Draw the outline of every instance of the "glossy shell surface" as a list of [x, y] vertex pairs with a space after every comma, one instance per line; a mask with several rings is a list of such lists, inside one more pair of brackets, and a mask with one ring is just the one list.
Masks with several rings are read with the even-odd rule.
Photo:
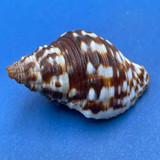
[[67, 32], [60, 36], [60, 38], [56, 41], [47, 46], [40, 47], [31, 55], [23, 57], [17, 62], [7, 68], [9, 75], [9, 77], [15, 79], [18, 83], [22, 83], [33, 91], [38, 91], [49, 98], [52, 101], [57, 101], [60, 103], [66, 104], [69, 108], [79, 110], [86, 118], [104, 119], [108, 119], [116, 116], [122, 113], [135, 103], [135, 102], [147, 87], [149, 82], [149, 75], [143, 66], [134, 63], [129, 60], [108, 41], [91, 32], [86, 32], [82, 30], [78, 30], [71, 32]]

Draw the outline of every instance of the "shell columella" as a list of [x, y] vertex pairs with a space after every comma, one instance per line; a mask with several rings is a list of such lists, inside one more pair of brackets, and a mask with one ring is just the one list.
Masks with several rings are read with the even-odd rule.
[[65, 104], [70, 108], [78, 110], [87, 118], [104, 119], [108, 119], [116, 116], [124, 112], [133, 105], [147, 87], [149, 82], [149, 75], [143, 66], [134, 63], [129, 60], [108, 41], [91, 32], [87, 32], [82, 30], [75, 30], [77, 31], [63, 33], [57, 41], [53, 42], [49, 45], [40, 46], [33, 54], [23, 57], [12, 65], [7, 68], [10, 78], [15, 79], [18, 83], [22, 83], [32, 91], [38, 91], [49, 98], [50, 100]]

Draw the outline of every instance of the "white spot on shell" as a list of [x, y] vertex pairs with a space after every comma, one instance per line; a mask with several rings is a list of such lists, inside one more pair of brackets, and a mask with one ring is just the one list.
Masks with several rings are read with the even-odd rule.
[[98, 37], [97, 36], [96, 34], [92, 33], [88, 33], [88, 35], [94, 38]]
[[77, 109], [81, 106], [77, 106], [75, 105], [71, 102], [66, 105], [71, 109], [74, 109], [79, 110]]
[[60, 37], [64, 36], [67, 32], [64, 32]]
[[117, 70], [117, 77], [119, 77], [119, 70]]
[[26, 58], [24, 63], [27, 64], [30, 62], [29, 58], [28, 57]]
[[50, 53], [54, 53], [54, 48], [50, 48]]
[[85, 53], [88, 49], [88, 45], [84, 42], [82, 40], [81, 44], [81, 48]]
[[64, 67], [65, 65], [65, 61], [63, 56], [62, 55], [60, 56], [56, 56], [55, 59], [56, 63], [60, 65], [62, 66], [60, 67]]
[[137, 83], [135, 79], [133, 79], [133, 84], [135, 87]]
[[121, 64], [122, 62], [122, 60], [119, 53], [117, 51], [116, 53], [116, 57]]
[[132, 87], [130, 94], [130, 98], [131, 100], [134, 96], [135, 97], [136, 94], [135, 93], [134, 87]]
[[127, 73], [128, 75], [128, 79], [131, 80], [132, 78], [132, 71], [130, 67]]
[[[124, 56], [119, 50], [118, 52], [119, 54], [122, 59], [122, 61], [126, 60], [128, 58], [124, 57]], [[129, 63], [130, 63], [130, 62], [129, 61]]]
[[83, 36], [88, 35], [85, 31], [82, 30], [81, 33]]
[[113, 86], [114, 87], [109, 87], [105, 88], [107, 87], [102, 87], [99, 98], [99, 101], [102, 101], [104, 105], [104, 106], [108, 107], [106, 106], [109, 106], [110, 99], [113, 97], [114, 97], [115, 93], [115, 87]]
[[38, 47], [38, 51], [42, 50], [43, 48], [44, 47], [40, 46]]
[[24, 60], [25, 57], [21, 57], [21, 60]]
[[146, 71], [144, 71], [144, 76], [143, 74], [144, 80], [143, 78], [144, 83], [146, 83], [146, 79], [147, 75]]
[[98, 75], [100, 75], [104, 76], [105, 75], [104, 72], [105, 69], [101, 64], [98, 68], [97, 73], [98, 71]]
[[121, 102], [121, 100], [119, 98], [117, 102], [119, 105]]
[[130, 61], [129, 61], [125, 56], [125, 61], [129, 64], [133, 63]]
[[105, 53], [107, 53], [107, 49], [104, 44], [102, 44], [98, 46], [98, 52], [102, 54]]
[[103, 40], [104, 40], [101, 36], [100, 38]]
[[81, 33], [84, 37], [85, 36], [87, 35], [91, 37], [96, 38], [98, 36], [94, 33], [88, 33], [82, 30]]
[[118, 92], [120, 95], [121, 91], [121, 86], [118, 86]]
[[96, 47], [97, 43], [96, 45], [95, 41], [92, 40], [90, 44], [90, 46], [93, 52], [96, 51], [97, 48]]
[[67, 73], [63, 73], [65, 74], [59, 76], [59, 81], [63, 89], [62, 91], [63, 93], [67, 93], [69, 89], [69, 78]]
[[127, 104], [128, 101], [129, 103], [128, 99], [129, 101], [129, 97], [127, 96], [125, 97], [123, 97], [122, 104], [125, 105]]
[[104, 101], [106, 99], [108, 91], [107, 92], [107, 88], [103, 87], [101, 90], [99, 98], [100, 101]]
[[138, 83], [138, 93], [142, 91], [143, 89]]
[[123, 91], [126, 91], [127, 89], [127, 81], [124, 81], [123, 84]]
[[37, 72], [37, 79], [36, 83], [39, 83], [39, 85], [42, 81], [42, 77], [40, 72]]
[[107, 39], [106, 42], [107, 42], [111, 45], [113, 44], [109, 41]]
[[76, 37], [74, 38], [78, 37], [78, 34], [74, 32], [73, 33], [73, 37]]
[[96, 51], [100, 53], [101, 54], [107, 53], [107, 49], [104, 44], [99, 44], [92, 40], [90, 44], [91, 49], [93, 52], [97, 52]]
[[53, 48], [55, 53], [60, 54], [61, 54], [61, 50], [57, 47], [55, 47]]
[[53, 58], [49, 57], [49, 60], [48, 58], [49, 63], [53, 65], [53, 61], [54, 63]]
[[90, 74], [94, 74], [95, 73], [95, 69], [91, 62], [88, 62], [87, 67], [87, 73]]
[[135, 67], [137, 73], [140, 74], [141, 73], [140, 68], [140, 66], [134, 63], [134, 67]]
[[114, 86], [112, 87], [107, 88], [109, 89], [109, 97], [114, 97], [115, 93], [115, 87]]
[[76, 95], [77, 93], [77, 91], [74, 87], [69, 93], [69, 97], [72, 97]]
[[111, 67], [107, 67], [106, 71], [107, 69], [106, 73], [107, 71], [107, 77], [113, 77], [113, 68]]
[[138, 76], [136, 72], [135, 71], [133, 72], [135, 77], [138, 78]]
[[131, 92], [130, 91], [130, 87], [128, 85], [127, 89], [127, 93]]
[[114, 55], [113, 50], [110, 48], [110, 50], [113, 57]]
[[111, 67], [104, 67], [101, 65], [99, 66], [97, 72], [98, 70], [98, 75], [101, 75], [105, 77], [105, 78], [109, 78], [113, 77], [113, 68]]
[[91, 87], [88, 94], [88, 98], [91, 102], [92, 101], [96, 99], [96, 94], [94, 89], [92, 88]]

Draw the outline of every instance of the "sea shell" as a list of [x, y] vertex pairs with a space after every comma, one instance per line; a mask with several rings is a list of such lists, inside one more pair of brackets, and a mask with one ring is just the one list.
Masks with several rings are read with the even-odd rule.
[[45, 45], [39, 48], [31, 55], [23, 57], [17, 62], [7, 68], [10, 78], [15, 79], [18, 83], [22, 83], [33, 91], [38, 91], [49, 98], [52, 101], [57, 101], [60, 103], [66, 104], [69, 108], [79, 110], [86, 118], [104, 119], [108, 119], [116, 116], [126, 111], [129, 107], [133, 105], [137, 99], [147, 87], [149, 82], [149, 75], [143, 66], [135, 64], [123, 56], [123, 54], [118, 50], [108, 41], [100, 37], [93, 33], [80, 30], [75, 30], [77, 31], [63, 33], [57, 41], [51, 43], [49, 46]]

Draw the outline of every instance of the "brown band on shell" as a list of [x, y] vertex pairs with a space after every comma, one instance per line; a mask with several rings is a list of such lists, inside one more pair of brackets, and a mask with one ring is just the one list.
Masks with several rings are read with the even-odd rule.
[[[85, 62], [84, 56], [81, 54], [79, 49], [76, 43], [74, 43], [72, 39], [66, 36], [59, 39], [60, 40], [62, 44], [65, 48], [67, 50], [64, 54], [65, 59], [68, 59], [65, 61], [69, 62], [70, 67], [72, 67], [72, 72], [68, 72], [69, 80], [70, 91], [73, 88], [75, 88], [81, 92], [80, 93], [81, 97], [87, 97], [84, 94], [84, 92], [82, 93], [81, 91], [85, 91], [83, 90], [86, 88], [84, 83], [82, 82], [85, 82], [86, 76], [84, 72], [84, 67], [85, 65], [84, 60]], [[64, 45], [67, 44], [67, 46]], [[84, 64], [82, 64], [83, 62]]]
[[49, 54], [41, 60], [40, 65], [41, 69], [43, 66], [43, 69], [41, 71], [42, 76], [42, 80], [46, 83], [49, 83], [52, 77], [54, 76], [58, 76], [62, 74], [63, 73], [62, 70], [61, 66], [54, 61], [53, 62], [53, 64], [49, 63], [48, 58], [49, 60], [49, 57], [53, 58], [53, 60], [55, 59], [54, 58], [58, 55], [55, 53], [51, 54]]
[[57, 91], [53, 91], [47, 88], [43, 88], [42, 93], [44, 95], [50, 98], [52, 98], [52, 102], [54, 99], [62, 99], [63, 97], [63, 93]]
[[98, 104], [93, 101], [88, 101], [84, 107], [81, 109], [85, 110], [89, 110], [94, 114], [96, 114], [100, 112], [101, 110], [102, 112], [105, 111], [105, 108], [102, 102], [98, 103]]
[[43, 48], [39, 50], [40, 49], [37, 49], [36, 54], [36, 60], [39, 61], [39, 60], [43, 55], [46, 49], [45, 47], [41, 47]]
[[27, 76], [26, 77], [26, 81], [34, 81], [32, 82], [37, 81], [37, 75], [38, 74], [34, 73], [32, 74], [31, 74]]

